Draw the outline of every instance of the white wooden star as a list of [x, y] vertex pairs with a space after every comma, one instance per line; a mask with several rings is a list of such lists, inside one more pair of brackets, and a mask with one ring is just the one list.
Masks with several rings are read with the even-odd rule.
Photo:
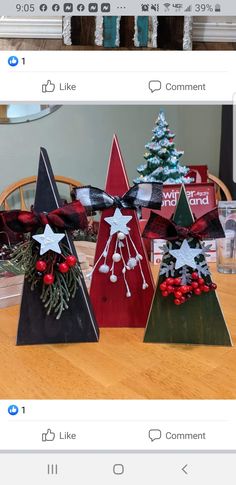
[[59, 243], [65, 236], [65, 234], [61, 233], [54, 233], [49, 224], [48, 223], [45, 227], [44, 233], [38, 235], [32, 236], [33, 239], [37, 241], [40, 245], [40, 255], [42, 255], [51, 250], [59, 254], [61, 254], [61, 250], [59, 244]]
[[110, 236], [114, 235], [115, 233], [120, 232], [124, 233], [126, 236], [129, 232], [131, 228], [127, 227], [128, 222], [132, 219], [132, 216], [123, 216], [119, 208], [116, 208], [116, 209], [112, 217], [108, 217], [104, 219], [111, 227], [110, 232]]
[[196, 249], [190, 247], [187, 240], [185, 239], [179, 249], [170, 250], [169, 252], [175, 259], [176, 257], [175, 269], [178, 269], [186, 265], [194, 269], [195, 269], [197, 264], [195, 260], [195, 257], [202, 253], [202, 248]]

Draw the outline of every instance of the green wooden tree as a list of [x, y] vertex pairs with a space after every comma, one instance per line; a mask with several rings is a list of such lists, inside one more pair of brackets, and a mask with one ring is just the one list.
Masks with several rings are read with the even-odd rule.
[[[143, 341], [151, 343], [166, 343], [197, 344], [231, 346], [231, 340], [215, 290], [216, 286], [212, 281], [205, 255], [208, 247], [195, 238], [191, 237], [184, 240], [167, 241], [163, 248], [164, 252], [163, 258], [160, 268], [159, 278]], [[190, 207], [184, 187], [182, 187], [173, 220], [178, 226], [189, 227], [195, 221]]]
[[139, 166], [137, 170], [140, 176], [134, 180], [135, 183], [146, 182], [161, 182], [165, 184], [173, 184], [190, 183], [194, 180], [188, 176], [189, 168], [180, 165], [180, 159], [184, 153], [183, 151], [179, 151], [176, 149], [174, 140], [175, 134], [170, 130], [163, 111], [161, 111], [156, 121], [156, 125], [152, 131], [153, 135], [151, 141], [145, 145], [147, 151], [144, 156], [146, 163]]

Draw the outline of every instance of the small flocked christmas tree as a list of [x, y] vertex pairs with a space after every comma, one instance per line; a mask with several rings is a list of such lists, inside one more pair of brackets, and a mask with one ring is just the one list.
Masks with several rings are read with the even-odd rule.
[[165, 184], [175, 184], [190, 183], [194, 181], [188, 175], [189, 169], [185, 166], [180, 166], [179, 162], [184, 152], [176, 150], [174, 141], [175, 135], [169, 128], [169, 125], [166, 120], [164, 112], [161, 111], [156, 121], [156, 125], [152, 131], [153, 135], [151, 141], [144, 146], [148, 150], [144, 155], [146, 163], [139, 166], [137, 170], [140, 175], [137, 179], [134, 180], [135, 183], [148, 182], [161, 182]]

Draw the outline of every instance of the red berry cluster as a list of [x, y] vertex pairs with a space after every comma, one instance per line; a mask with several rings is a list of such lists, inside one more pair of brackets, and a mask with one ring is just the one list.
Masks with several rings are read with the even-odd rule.
[[192, 280], [190, 284], [186, 285], [181, 285], [181, 278], [179, 277], [174, 278], [170, 277], [168, 278], [160, 284], [160, 289], [164, 298], [172, 294], [174, 295], [174, 301], [175, 305], [180, 305], [184, 303], [194, 295], [198, 296], [203, 293], [207, 293], [212, 290], [216, 290], [217, 285], [214, 283], [207, 284], [203, 278], [199, 277], [198, 272], [193, 272], [191, 275]]
[[[53, 271], [54, 265], [49, 264], [44, 260], [38, 260], [36, 263], [35, 268], [37, 271], [39, 276], [43, 276], [43, 281], [45, 285], [51, 285], [54, 283], [55, 277]], [[57, 268], [60, 273], [67, 273], [70, 269], [71, 268], [75, 266], [77, 262], [77, 258], [73, 255], [68, 255], [65, 259], [64, 261], [59, 263]], [[49, 272], [49, 268], [50, 266], [50, 270]]]

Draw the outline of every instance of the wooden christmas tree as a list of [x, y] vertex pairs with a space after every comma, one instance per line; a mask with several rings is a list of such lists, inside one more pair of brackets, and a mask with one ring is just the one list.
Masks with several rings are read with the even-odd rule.
[[231, 340], [216, 293], [216, 286], [212, 281], [210, 272], [205, 257], [206, 248], [200, 241], [200, 234], [205, 240], [224, 236], [218, 217], [217, 210], [212, 211], [195, 222], [183, 185], [182, 187], [172, 223], [156, 214], [152, 213], [144, 232], [145, 237], [166, 239], [163, 258], [160, 268], [159, 278], [145, 333], [144, 342], [150, 342], [216, 345], [231, 346]]
[[[68, 267], [64, 259], [57, 265], [57, 281], [62, 282], [58, 286], [58, 295], [54, 292], [56, 281], [51, 268], [49, 275], [43, 273], [46, 262], [40, 258], [34, 262], [39, 273], [35, 273], [34, 267], [27, 269], [29, 277], [25, 277], [20, 312], [17, 340], [17, 345], [43, 344], [50, 343], [89, 342], [98, 342], [99, 332], [82, 273], [79, 266], [74, 246], [68, 232], [53, 228], [47, 225], [42, 234], [43, 227], [36, 236], [34, 231], [31, 235], [31, 239], [40, 242], [43, 236], [45, 241], [40, 243], [40, 253], [52, 258], [52, 265], [58, 255], [52, 251], [46, 253], [43, 249], [43, 244], [52, 244], [52, 239], [57, 238], [56, 247], [63, 242], [63, 252], [70, 255], [67, 263], [77, 267], [72, 269], [70, 278]], [[46, 150], [42, 148], [40, 152], [40, 157], [34, 207], [34, 214], [41, 214], [40, 219], [46, 214], [62, 206], [62, 204]], [[61, 296], [66, 299], [64, 307], [60, 314], [53, 310], [53, 299], [56, 298], [56, 303], [59, 309]], [[74, 295], [70, 296], [70, 287], [66, 284], [72, 285], [72, 275], [76, 275], [77, 281], [73, 288]], [[47, 239], [44, 235], [46, 230], [50, 233]], [[45, 309], [45, 302], [48, 295], [48, 305]], [[48, 312], [51, 304], [52, 311]], [[47, 283], [42, 285], [42, 280]]]
[[112, 145], [106, 181], [105, 192], [93, 187], [78, 188], [77, 197], [84, 206], [91, 197], [95, 204], [95, 208], [91, 203], [91, 208], [104, 209], [101, 216], [95, 259], [95, 264], [92, 274], [90, 296], [99, 326], [104, 327], [145, 327], [149, 310], [154, 293], [154, 285], [144, 245], [141, 236], [135, 203], [144, 199], [144, 203], [155, 203], [158, 209], [161, 204], [161, 186], [148, 184], [135, 186], [129, 190], [129, 184], [117, 138], [114, 137]]

